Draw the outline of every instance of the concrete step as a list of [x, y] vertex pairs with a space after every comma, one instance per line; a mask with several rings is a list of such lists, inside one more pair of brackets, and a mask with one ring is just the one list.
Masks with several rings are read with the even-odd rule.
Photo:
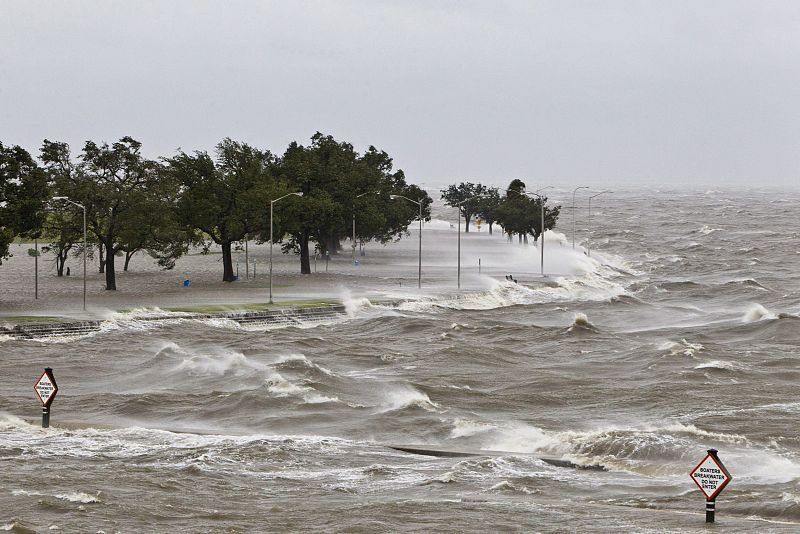
[[[219, 318], [228, 319], [244, 325], [287, 326], [334, 319], [343, 317], [346, 313], [345, 306], [322, 306], [324, 307], [272, 310], [245, 312], [225, 312], [221, 313], [174, 315], [158, 315], [137, 317], [134, 321], [157, 321], [167, 323], [180, 320], [199, 320]], [[78, 321], [62, 323], [35, 323], [10, 327], [0, 327], [0, 335], [8, 336], [14, 339], [43, 339], [69, 337], [86, 335], [98, 332], [107, 321]], [[124, 328], [125, 321], [115, 321]]]

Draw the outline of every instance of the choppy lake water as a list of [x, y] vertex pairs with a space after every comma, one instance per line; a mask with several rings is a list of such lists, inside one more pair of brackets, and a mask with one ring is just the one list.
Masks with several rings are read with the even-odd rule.
[[[113, 328], [75, 339], [0, 342], [0, 530], [85, 532], [476, 531], [678, 532], [703, 529], [704, 499], [687, 474], [713, 446], [735, 478], [716, 504], [719, 525], [734, 531], [797, 531], [800, 527], [800, 370], [800, 233], [797, 192], [741, 192], [651, 193], [633, 191], [606, 198], [593, 211], [591, 257], [585, 255], [587, 220], [579, 218], [577, 248], [571, 246], [571, 213], [565, 209], [559, 231], [545, 245], [547, 279], [538, 279], [538, 251], [483, 232], [462, 236], [465, 291], [454, 289], [455, 230], [441, 220], [425, 227], [425, 293], [414, 295], [417, 233], [385, 250], [373, 245], [357, 271], [340, 262], [313, 292], [340, 296], [350, 311], [343, 320], [285, 328], [245, 327], [222, 320], [151, 323], [117, 314]], [[39, 429], [39, 410], [31, 386], [46, 365], [54, 368], [61, 391], [53, 406], [52, 429]], [[471, 457], [427, 457], [390, 449], [391, 444], [464, 451], [494, 451]], [[557, 467], [541, 461], [541, 456], [606, 467], [606, 471]], [[361, 295], [360, 274], [371, 293], [398, 303]], [[0, 266], [7, 293], [10, 273]]]

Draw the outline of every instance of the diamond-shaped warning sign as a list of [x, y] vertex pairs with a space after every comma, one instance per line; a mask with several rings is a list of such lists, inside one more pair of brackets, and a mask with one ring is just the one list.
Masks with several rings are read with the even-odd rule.
[[716, 451], [712, 451], [700, 462], [690, 474], [691, 477], [705, 495], [707, 500], [714, 500], [717, 496], [733, 478], [716, 455]]
[[57, 385], [51, 369], [47, 367], [39, 379], [34, 385], [34, 389], [41, 401], [43, 406], [49, 406], [52, 402], [58, 391]]

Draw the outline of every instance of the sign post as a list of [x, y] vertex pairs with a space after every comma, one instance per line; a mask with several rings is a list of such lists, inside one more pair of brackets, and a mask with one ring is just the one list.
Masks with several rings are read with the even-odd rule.
[[691, 471], [690, 476], [706, 497], [706, 523], [713, 523], [715, 520], [715, 502], [716, 498], [732, 479], [732, 477], [718, 457], [716, 449], [709, 449], [705, 458]]
[[52, 368], [44, 368], [44, 372], [34, 385], [34, 389], [42, 403], [42, 428], [48, 428], [50, 417], [50, 407], [58, 391], [58, 387], [55, 380]]

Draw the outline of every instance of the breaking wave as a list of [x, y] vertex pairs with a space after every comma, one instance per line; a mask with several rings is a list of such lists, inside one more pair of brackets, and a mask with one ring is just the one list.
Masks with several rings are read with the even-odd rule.
[[696, 231], [699, 233], [704, 235], [708, 235], [714, 232], [722, 231], [724, 229], [718, 228], [712, 228], [707, 225], [704, 225], [703, 227]]
[[99, 497], [99, 493], [96, 495], [92, 495], [82, 492], [74, 492], [54, 494], [49, 494], [38, 492], [34, 492], [23, 490], [14, 490], [10, 493], [15, 496], [30, 496], [53, 497], [70, 502], [83, 504], [98, 503], [102, 502]]
[[663, 351], [669, 351], [669, 354], [673, 356], [678, 355], [682, 355], [690, 357], [694, 357], [705, 348], [701, 343], [692, 343], [682, 338], [680, 342], [675, 342], [669, 341], [664, 343], [658, 347], [658, 350]]
[[298, 354], [288, 354], [279, 356], [277, 360], [272, 365], [279, 368], [292, 368], [297, 366], [318, 371], [329, 376], [335, 376], [334, 372], [315, 363], [305, 356], [305, 355], [297, 353]]
[[213, 354], [187, 355], [178, 365], [173, 368], [172, 372], [187, 372], [194, 375], [235, 376], [254, 371], [259, 372], [263, 372], [267, 366], [248, 359], [245, 355], [240, 352], [226, 349]]
[[779, 316], [770, 311], [760, 304], [754, 304], [747, 310], [742, 318], [742, 322], [746, 323], [750, 323], [764, 320], [777, 319]]
[[753, 278], [745, 278], [743, 279], [739, 279], [728, 281], [723, 285], [730, 286], [739, 286], [755, 288], [760, 289], [766, 291], [770, 291], [770, 289], [766, 287]]
[[716, 360], [705, 362], [699, 364], [694, 367], [694, 369], [711, 369], [726, 370], [731, 371], [744, 370], [748, 368], [744, 365], [728, 361]]
[[410, 386], [402, 386], [400, 387], [390, 387], [384, 394], [384, 400], [381, 407], [383, 412], [403, 410], [405, 409], [416, 408], [431, 412], [438, 410], [439, 405], [431, 401], [428, 395]]
[[587, 316], [583, 313], [579, 312], [575, 316], [572, 324], [568, 327], [567, 332], [571, 333], [586, 332], [591, 332], [596, 333], [600, 330], [593, 324], [589, 321]]
[[320, 393], [310, 386], [299, 386], [286, 379], [279, 373], [276, 372], [269, 375], [265, 381], [269, 392], [278, 397], [299, 396], [308, 404], [317, 404], [340, 401], [337, 397], [330, 397]]
[[453, 427], [450, 434], [450, 438], [456, 438], [472, 436], [490, 431], [496, 428], [494, 425], [460, 418], [458, 418], [452, 423]]

